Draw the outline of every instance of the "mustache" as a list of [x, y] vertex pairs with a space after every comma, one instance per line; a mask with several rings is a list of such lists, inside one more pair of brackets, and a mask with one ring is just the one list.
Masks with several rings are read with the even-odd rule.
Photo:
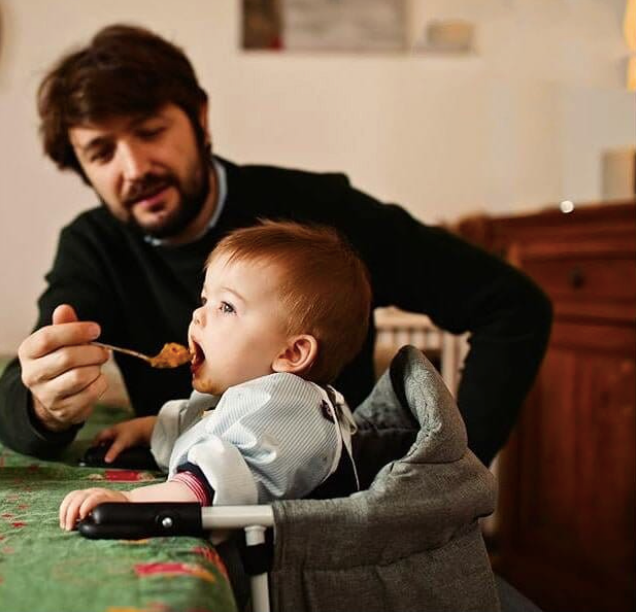
[[160, 175], [152, 174], [146, 174], [131, 185], [122, 199], [122, 203], [126, 206], [129, 207], [139, 201], [152, 196], [164, 189], [170, 186], [178, 186], [178, 180], [171, 174]]

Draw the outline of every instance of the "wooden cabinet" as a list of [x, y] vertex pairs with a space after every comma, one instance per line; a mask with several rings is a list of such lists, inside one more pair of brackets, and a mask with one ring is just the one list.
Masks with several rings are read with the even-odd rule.
[[549, 347], [537, 381], [526, 402], [519, 421], [497, 464], [500, 483], [493, 562], [499, 572], [546, 611], [631, 611], [636, 609], [635, 503], [636, 305], [636, 206], [635, 202], [578, 207], [568, 215], [554, 210], [520, 217], [472, 218], [460, 223], [459, 232], [466, 238], [504, 256], [531, 276], [546, 292], [554, 304], [554, 323]]

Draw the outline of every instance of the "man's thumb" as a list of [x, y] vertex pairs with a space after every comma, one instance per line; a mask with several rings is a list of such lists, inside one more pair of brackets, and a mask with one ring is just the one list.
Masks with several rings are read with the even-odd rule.
[[72, 306], [67, 304], [63, 304], [56, 307], [53, 313], [52, 317], [52, 321], [53, 325], [66, 323], [77, 322], [78, 318]]

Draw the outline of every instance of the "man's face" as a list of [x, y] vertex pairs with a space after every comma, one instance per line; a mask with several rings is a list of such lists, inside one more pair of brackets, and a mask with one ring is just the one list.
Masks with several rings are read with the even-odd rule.
[[202, 305], [194, 311], [189, 330], [189, 342], [191, 351], [194, 355], [192, 363], [192, 376], [193, 386], [197, 391], [219, 395], [230, 387], [272, 373], [274, 362], [287, 345], [284, 310], [279, 298], [280, 272], [274, 265], [240, 262], [228, 263], [224, 256], [213, 260], [208, 267], [201, 296]]
[[174, 104], [168, 104], [151, 115], [140, 117], [117, 117], [101, 123], [71, 127], [69, 137], [79, 161], [88, 179], [111, 213], [122, 222], [139, 227], [143, 233], [159, 238], [174, 238], [179, 236], [200, 213], [210, 193], [210, 176], [209, 161], [203, 148], [198, 144], [192, 124], [183, 110]]

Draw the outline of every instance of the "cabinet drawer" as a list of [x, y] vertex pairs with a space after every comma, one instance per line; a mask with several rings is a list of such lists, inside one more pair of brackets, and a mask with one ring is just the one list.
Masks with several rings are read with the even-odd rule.
[[636, 260], [626, 257], [599, 259], [580, 255], [553, 259], [529, 258], [523, 262], [523, 268], [543, 289], [555, 302], [576, 300], [595, 301], [633, 301], [636, 297]]

